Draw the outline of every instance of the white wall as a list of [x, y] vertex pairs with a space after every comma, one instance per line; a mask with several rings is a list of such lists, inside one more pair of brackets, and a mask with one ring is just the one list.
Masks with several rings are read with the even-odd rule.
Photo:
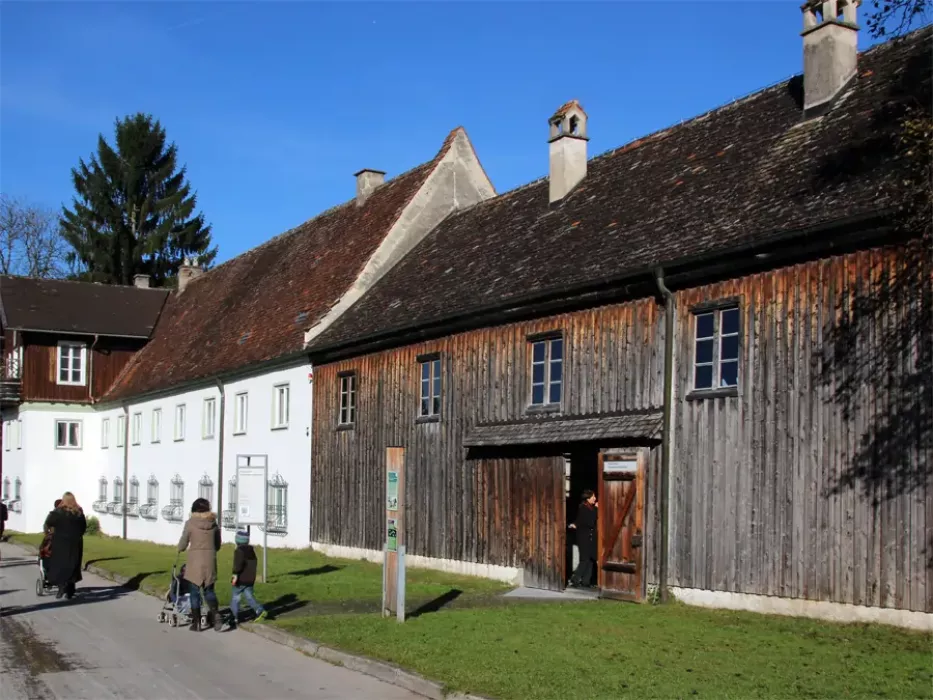
[[[139, 504], [146, 504], [149, 477], [158, 480], [158, 505], [156, 518], [127, 517], [127, 537], [169, 544], [177, 542], [193, 500], [199, 496], [199, 481], [206, 475], [212, 483], [212, 502], [220, 517], [229, 507], [229, 482], [235, 475], [237, 454], [266, 454], [268, 458], [270, 480], [277, 475], [287, 484], [287, 532], [269, 532], [269, 547], [309, 547], [311, 452], [311, 406], [310, 365], [306, 363], [225, 384], [223, 494], [218, 490], [218, 467], [220, 391], [214, 386], [129, 404], [125, 439], [128, 444], [127, 495], [132, 477], [139, 479]], [[66, 489], [73, 492], [88, 516], [96, 515], [105, 534], [122, 536], [123, 520], [121, 513], [96, 512], [92, 507], [99, 498], [99, 481], [105, 478], [108, 503], [114, 500], [114, 480], [124, 476], [124, 448], [117, 445], [118, 427], [124, 408], [95, 409], [88, 406], [26, 403], [16, 412], [3, 413], [4, 432], [3, 475], [13, 483], [17, 477], [23, 480], [22, 513], [10, 512], [7, 528], [38, 533], [50, 508]], [[55, 448], [55, 421], [66, 418], [82, 422], [82, 448], [65, 450]], [[273, 428], [274, 387], [289, 385], [289, 419], [286, 427]], [[172, 491], [171, 480], [178, 475], [184, 485], [180, 522], [167, 519], [162, 509], [169, 504]], [[235, 434], [237, 393], [247, 393], [246, 431]], [[204, 434], [205, 398], [216, 399], [213, 436]], [[184, 438], [175, 439], [176, 406], [185, 405]], [[161, 431], [155, 442], [153, 434], [153, 409], [161, 409]], [[17, 449], [15, 421], [18, 415], [23, 427], [22, 449]], [[133, 415], [141, 414], [139, 444], [134, 444]], [[224, 527], [224, 541], [233, 541], [234, 529]], [[104, 445], [102, 427], [109, 420], [108, 439]], [[262, 532], [253, 529], [253, 543], [261, 542]]]

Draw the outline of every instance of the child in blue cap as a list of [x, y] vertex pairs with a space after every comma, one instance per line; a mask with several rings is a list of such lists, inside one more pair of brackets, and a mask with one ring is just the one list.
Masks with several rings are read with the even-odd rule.
[[257, 615], [256, 620], [261, 621], [267, 617], [267, 613], [261, 604], [256, 601], [253, 590], [257, 573], [257, 558], [255, 550], [249, 543], [249, 533], [244, 530], [238, 530], [235, 536], [236, 549], [234, 554], [232, 584], [232, 595], [230, 609], [231, 613], [230, 628], [235, 629], [238, 621], [239, 603], [241, 595], [245, 597], [247, 602]]

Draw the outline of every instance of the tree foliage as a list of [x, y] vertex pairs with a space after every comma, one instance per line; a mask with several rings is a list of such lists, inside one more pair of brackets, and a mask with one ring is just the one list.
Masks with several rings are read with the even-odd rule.
[[66, 262], [68, 247], [60, 229], [56, 212], [4, 194], [0, 194], [0, 273], [43, 278], [63, 278], [70, 272]]
[[76, 194], [71, 208], [64, 208], [61, 223], [65, 238], [73, 249], [68, 259], [86, 270], [80, 277], [89, 281], [130, 285], [135, 274], [148, 274], [156, 287], [171, 283], [185, 257], [197, 257], [201, 265], [209, 267], [217, 251], [211, 245], [211, 229], [200, 212], [196, 213], [196, 196], [186, 179], [186, 169], [177, 165], [177, 146], [167, 143], [165, 131], [156, 119], [141, 113], [116, 121], [114, 147], [100, 134], [96, 153], [71, 171]]
[[882, 38], [888, 36], [899, 36], [918, 24], [922, 24], [929, 20], [930, 0], [872, 0], [872, 10], [868, 13], [866, 24], [871, 35], [876, 38]]

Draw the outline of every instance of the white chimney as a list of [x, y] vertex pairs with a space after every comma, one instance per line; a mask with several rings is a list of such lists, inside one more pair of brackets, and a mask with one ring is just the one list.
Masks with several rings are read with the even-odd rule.
[[150, 288], [150, 276], [143, 274], [138, 274], [133, 277], [134, 286], [138, 288]]
[[200, 266], [197, 256], [191, 257], [186, 256], [182, 264], [178, 269], [177, 282], [177, 290], [179, 293], [183, 292], [189, 283], [194, 279], [203, 274], [203, 270]]
[[862, 0], [808, 0], [802, 7], [805, 28], [802, 33], [804, 49], [804, 113], [808, 116], [830, 107], [833, 100], [849, 83], [857, 71], [857, 35], [858, 31], [856, 11]]
[[549, 120], [549, 200], [552, 204], [562, 199], [585, 177], [587, 169], [587, 116], [579, 102], [573, 100], [560, 107]]
[[356, 202], [358, 206], [362, 205], [370, 195], [376, 188], [384, 183], [386, 172], [369, 169], [363, 169], [354, 174], [357, 182], [356, 191]]

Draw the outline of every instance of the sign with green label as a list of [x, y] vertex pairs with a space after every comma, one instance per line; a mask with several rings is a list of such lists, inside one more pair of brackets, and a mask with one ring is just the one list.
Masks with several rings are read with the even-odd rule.
[[387, 510], [398, 510], [399, 501], [398, 498], [398, 492], [399, 476], [397, 471], [387, 471]]
[[397, 540], [398, 536], [397, 527], [397, 520], [393, 518], [389, 518], [387, 521], [387, 550], [391, 552], [397, 552]]

